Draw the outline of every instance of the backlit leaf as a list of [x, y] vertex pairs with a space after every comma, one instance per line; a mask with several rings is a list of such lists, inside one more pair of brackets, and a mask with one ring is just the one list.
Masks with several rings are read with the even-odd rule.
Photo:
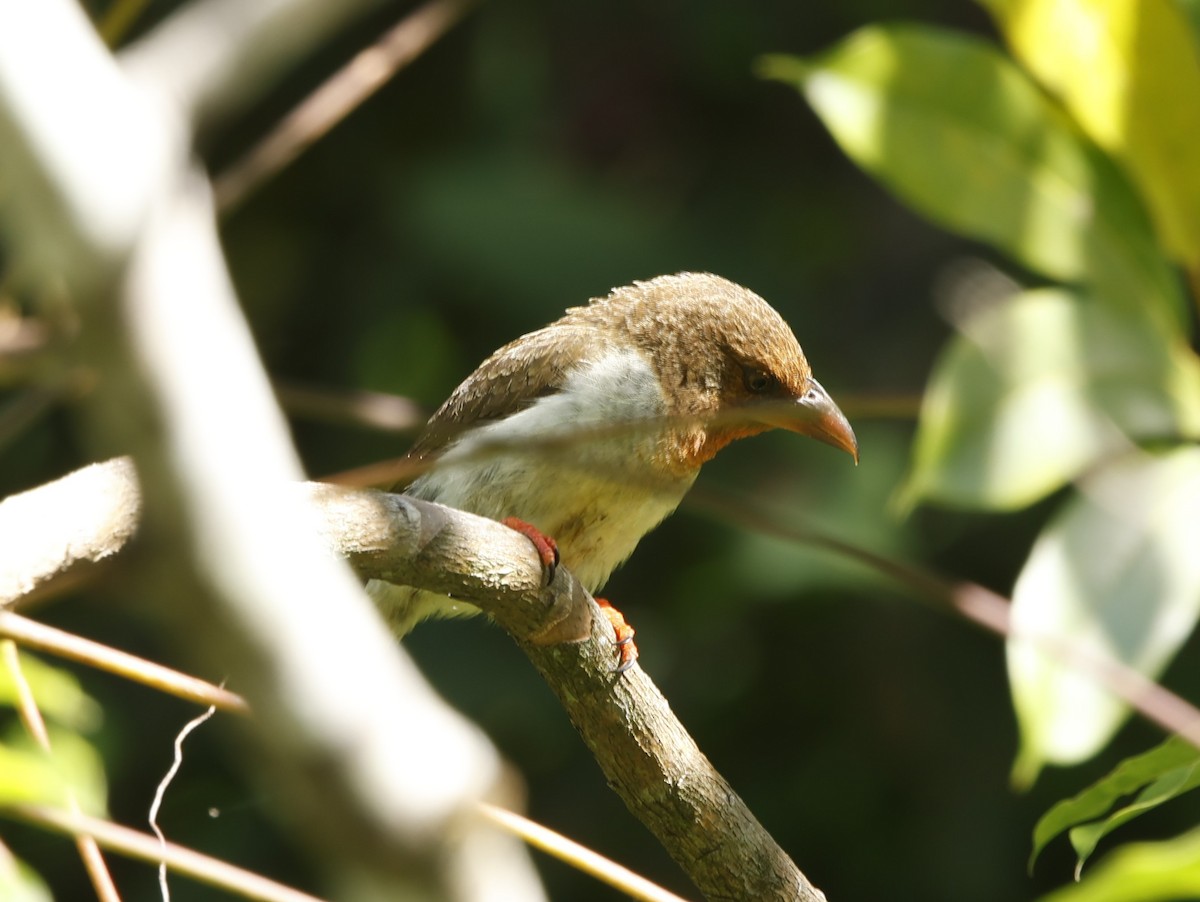
[[106, 792], [102, 761], [94, 748], [78, 735], [66, 731], [50, 730], [52, 753], [47, 754], [22, 733], [12, 735], [0, 741], [0, 805], [27, 803], [47, 804], [62, 807], [67, 805], [72, 798], [87, 812], [97, 814], [104, 813]]
[[[20, 659], [22, 673], [43, 716], [75, 729], [86, 730], [95, 727], [100, 718], [100, 706], [83, 691], [75, 677], [68, 671], [48, 665], [26, 651], [21, 651]], [[14, 676], [6, 665], [0, 664], [0, 704], [14, 704], [18, 698]]]
[[1165, 902], [1169, 900], [1186, 900], [1200, 898], [1200, 830], [1194, 830], [1172, 840], [1127, 845], [1113, 852], [1079, 883], [1068, 885], [1040, 898], [1039, 902]]
[[1184, 10], [1170, 0], [981, 0], [992, 13], [1015, 54], [1043, 84], [1056, 94], [1093, 140], [1123, 162], [1134, 181], [1140, 186], [1165, 244], [1177, 259], [1192, 266], [1200, 262], [1200, 160], [1195, 151], [1200, 129], [1200, 60], [1194, 33]]
[[1177, 281], [1160, 253], [1142, 204], [1120, 171], [1025, 74], [991, 43], [945, 30], [914, 26], [866, 27], [831, 50], [811, 60], [769, 56], [762, 64], [764, 74], [797, 85], [847, 154], [915, 208], [942, 225], [994, 245], [1030, 269], [1060, 281], [1085, 283], [1094, 294], [1118, 305], [1147, 306], [1177, 330], [1186, 310]]
[[0, 898], [10, 902], [53, 902], [53, 897], [39, 876], [23, 862], [17, 859], [4, 847], [0, 845]]
[[1157, 676], [1194, 629], [1200, 610], [1200, 558], [1195, 549], [1195, 518], [1200, 506], [1200, 448], [1186, 447], [1158, 457], [1135, 453], [1105, 466], [1080, 484], [1079, 492], [1040, 535], [1014, 589], [1010, 638], [1007, 651], [1009, 674], [1022, 740], [1015, 775], [1023, 783], [1031, 780], [1044, 763], [1070, 764], [1085, 760], [1106, 744], [1128, 714], [1128, 707], [1061, 651], [1065, 644], [1087, 659], [1114, 658], [1150, 678]]
[[1102, 457], [1123, 451], [1136, 439], [1200, 434], [1200, 364], [1191, 350], [1135, 312], [1114, 310], [1061, 290], [1043, 289], [1022, 293], [983, 309], [959, 325], [963, 333], [952, 340], [935, 365], [923, 402], [914, 449], [913, 471], [902, 496], [906, 506], [923, 499], [963, 507], [1014, 509], [1028, 505], [1069, 482]]

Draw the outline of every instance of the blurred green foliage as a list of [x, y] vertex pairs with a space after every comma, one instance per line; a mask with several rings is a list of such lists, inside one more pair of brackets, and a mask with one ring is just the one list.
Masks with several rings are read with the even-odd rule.
[[[492, 2], [482, 4], [464, 23], [223, 223], [227, 256], [270, 372], [285, 381], [405, 393], [431, 409], [492, 349], [615, 285], [680, 269], [712, 270], [759, 291], [791, 322], [818, 375], [855, 423], [863, 453], [857, 470], [828, 449], [777, 434], [734, 445], [700, 477], [855, 543], [1010, 593], [1038, 535], [1069, 499], [1063, 484], [1113, 450], [1101, 441], [1071, 459], [1050, 453], [1050, 476], [1015, 469], [1023, 489], [974, 481], [970, 464], [995, 451], [996, 410], [1039, 373], [1059, 374], [1055, 328], [1023, 310], [1055, 311], [1163, 350], [1159, 357], [1103, 339], [1129, 366], [1115, 371], [1131, 393], [1153, 393], [1151, 422], [1100, 406], [1120, 434], [1174, 441], [1194, 428], [1190, 382], [1174, 391], [1172, 360], [1189, 356], [1184, 296], [1151, 225], [1178, 212], [1142, 208], [1144, 175], [1112, 158], [1070, 103], [1052, 99], [1001, 48], [1040, 46], [1009, 30], [1011, 4], [993, 4], [1002, 36], [981, 7], [947, 0], [855, 0], [834, 4]], [[1145, 724], [1131, 723], [1099, 760], [1066, 774], [1049, 771], [1027, 796], [1011, 792], [1008, 773], [1018, 745], [1000, 641], [911, 603], [859, 566], [686, 511], [686, 507], [645, 541], [605, 590], [636, 623], [643, 663], [706, 752], [801, 867], [833, 898], [992, 902], [1031, 898], [1070, 879], [1070, 851], [1051, 845], [1032, 879], [1024, 871], [1030, 826], [1052, 803], [1158, 738]], [[527, 780], [531, 815], [686, 895], [687, 881], [609, 791], [550, 695], [502, 633], [479, 620], [423, 625], [407, 643], [432, 681], [488, 732]], [[169, 837], [301, 886], [320, 889], [312, 865], [270, 822], [271, 806], [232, 763], [245, 752], [221, 718], [190, 737], [188, 757], [160, 818]], [[193, 713], [184, 705], [88, 672], [86, 685], [108, 713], [100, 735], [115, 818], [141, 824], [178, 729]], [[203, 157], [217, 173], [333, 69], [404, 12], [391, 6], [334, 41], [239, 123], [203, 139]], [[5, 494], [78, 466], [72, 410], [57, 410], [6, 449], [0, 479]], [[409, 438], [297, 420], [294, 433], [311, 473], [322, 475], [402, 453]], [[41, 612], [55, 623], [187, 669], [187, 649], [163, 648], [152, 626], [76, 598]], [[1001, 307], [963, 311], [963, 260], [1018, 267], [1017, 279], [1072, 282]], [[87, 898], [86, 882], [67, 842], [5, 827], [5, 838], [66, 898]], [[1001, 339], [1031, 328], [1052, 345], [1033, 372], [1007, 359], [987, 370]], [[918, 397], [933, 373], [914, 460], [912, 420], [864, 416], [878, 398]], [[543, 867], [552, 898], [587, 901], [614, 894], [552, 862]], [[1195, 819], [1169, 806], [1121, 829], [1122, 839], [1177, 834]], [[787, 54], [815, 112], [793, 90], [757, 76], [764, 54]], [[1090, 352], [1069, 358], [1065, 379], [1103, 391], [1113, 380]], [[113, 861], [119, 884], [131, 900], [155, 893], [152, 869]], [[1168, 676], [1182, 694], [1200, 698], [1200, 674], [1186, 645]], [[838, 127], [846, 96], [884, 117], [872, 132]], [[909, 500], [964, 500], [1002, 514], [921, 506], [899, 516], [894, 499], [907, 487]], [[961, 236], [927, 225], [847, 161], [838, 145], [920, 211]], [[1021, 433], [1019, 416], [1012, 434], [1027, 456], [1056, 445], [1041, 426]], [[890, 158], [857, 150], [884, 133], [906, 151]], [[175, 880], [176, 900], [224, 899], [213, 890]], [[899, 17], [938, 23], [932, 28], [864, 26]], [[174, 4], [151, 3], [147, 28]]]
[[[1186, 316], [1183, 299], [1166, 260], [1157, 252], [1148, 219], [1124, 175], [993, 42], [926, 26], [870, 26], [859, 31], [792, 75], [845, 151], [915, 208], [948, 228], [987, 242], [1035, 273], [1057, 280], [1080, 283], [1119, 305], [1163, 305], [1163, 316]], [[767, 73], [786, 78], [797, 62], [789, 58], [768, 58]]]
[[[84, 812], [103, 816], [106, 806], [105, 761], [84, 733], [93, 733], [100, 723], [101, 710], [70, 673], [44, 663], [27, 653], [11, 654], [5, 653], [0, 661], [0, 805], [38, 804], [64, 808], [76, 805]], [[40, 902], [51, 898], [41, 877], [0, 844], [0, 898], [23, 902]], [[41, 747], [27, 731], [16, 711], [25, 704], [26, 693], [44, 720], [50, 751]], [[6, 638], [0, 645], [11, 644]]]
[[1068, 831], [1081, 866], [1095, 849], [1100, 839], [1117, 827], [1156, 808], [1160, 804], [1200, 785], [1200, 757], [1195, 746], [1178, 736], [1173, 736], [1154, 749], [1121, 762], [1113, 771], [1076, 796], [1058, 803], [1041, 818], [1035, 828], [1031, 865], [1045, 845], [1064, 831]]
[[[929, 26], [867, 26], [812, 60], [771, 56], [764, 69], [801, 90], [848, 155], [915, 207], [954, 230], [980, 238], [1039, 275], [1072, 285], [1071, 290], [958, 292], [955, 339], [932, 375], [923, 404], [905, 503], [936, 501], [992, 510], [1023, 508], [1069, 483], [1077, 489], [1040, 535], [1014, 587], [1007, 661], [1022, 741], [1013, 777], [1028, 786], [1046, 763], [1075, 764], [1105, 747], [1126, 718], [1142, 677], [1157, 678], [1194, 629], [1200, 613], [1200, 568], [1195, 561], [1193, 524], [1200, 494], [1200, 459], [1194, 446], [1200, 421], [1200, 362], [1191, 346], [1193, 322], [1172, 263], [1180, 263], [1193, 286], [1200, 285], [1200, 168], [1192, 149], [1200, 128], [1200, 36], [1175, 4], [1120, 0], [984, 0], [1024, 70], [988, 41]], [[1189, 879], [1142, 885], [1131, 870], [1124, 886], [1118, 868], [1107, 872], [1089, 898], [1177, 898]], [[1114, 694], [1080, 664], [1098, 658], [1128, 665], [1124, 694]], [[1071, 831], [1081, 864], [1107, 830], [1129, 817]], [[1155, 787], [1140, 796], [1142, 808], [1156, 807], [1180, 794]], [[1185, 850], [1179, 873], [1196, 871]]]

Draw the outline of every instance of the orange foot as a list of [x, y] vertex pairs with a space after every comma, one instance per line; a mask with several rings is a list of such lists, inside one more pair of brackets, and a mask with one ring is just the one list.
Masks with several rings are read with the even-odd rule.
[[499, 522], [525, 536], [534, 544], [542, 563], [547, 585], [552, 582], [560, 559], [557, 545], [553, 539], [547, 536], [530, 523], [515, 517], [508, 517]]
[[598, 604], [614, 630], [619, 656], [619, 663], [615, 673], [620, 674], [628, 670], [638, 658], [638, 650], [634, 641], [635, 629], [628, 624], [623, 614], [605, 599], [595, 598]]

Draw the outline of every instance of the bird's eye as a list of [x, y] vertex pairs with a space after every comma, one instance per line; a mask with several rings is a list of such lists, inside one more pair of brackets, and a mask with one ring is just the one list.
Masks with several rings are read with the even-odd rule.
[[773, 389], [776, 383], [774, 378], [769, 374], [755, 367], [747, 366], [743, 370], [744, 384], [748, 391], [755, 394], [763, 394]]

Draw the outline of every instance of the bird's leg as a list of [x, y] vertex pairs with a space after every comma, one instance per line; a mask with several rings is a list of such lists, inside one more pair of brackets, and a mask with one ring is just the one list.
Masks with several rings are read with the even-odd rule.
[[499, 522], [525, 536], [532, 542], [541, 560], [548, 585], [552, 582], [560, 559], [558, 548], [556, 542], [529, 523], [516, 517], [508, 517]]
[[[619, 662], [616, 673], [623, 673], [630, 668], [639, 655], [633, 639], [636, 631], [627, 622], [623, 614], [605, 599], [595, 598], [602, 612], [613, 628], [619, 655]], [[508, 517], [499, 522], [504, 525], [526, 536], [533, 544], [541, 560], [546, 576], [547, 585], [552, 582], [560, 559], [557, 544], [551, 537], [547, 536], [530, 523], [515, 517]]]
[[626, 620], [623, 614], [607, 600], [602, 598], [596, 598], [595, 600], [610, 623], [615, 633], [620, 662], [616, 670], [619, 675], [629, 669], [638, 657], [638, 651], [634, 641], [635, 630]]

